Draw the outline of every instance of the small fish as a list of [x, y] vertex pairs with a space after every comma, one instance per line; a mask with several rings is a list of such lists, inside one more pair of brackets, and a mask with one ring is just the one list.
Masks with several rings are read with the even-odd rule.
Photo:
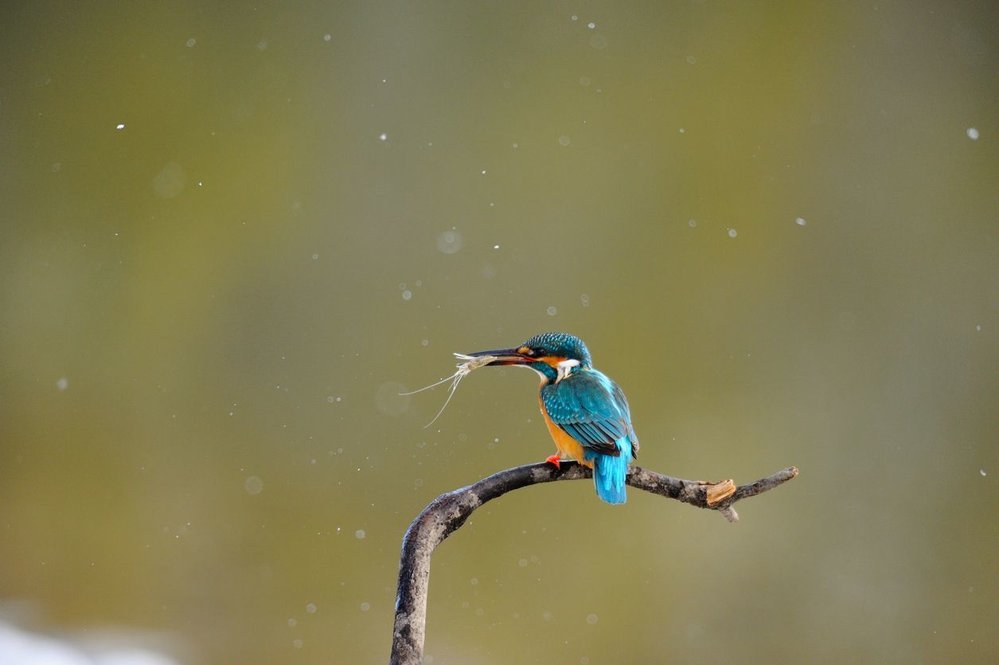
[[400, 395], [408, 396], [434, 388], [450, 381], [451, 384], [448, 395], [443, 405], [434, 417], [424, 428], [430, 427], [439, 418], [450, 402], [460, 381], [474, 370], [487, 365], [494, 360], [496, 360], [496, 356], [472, 356], [454, 352], [455, 357], [463, 362], [456, 364], [456, 370], [453, 374], [427, 386], [408, 392], [400, 393]]

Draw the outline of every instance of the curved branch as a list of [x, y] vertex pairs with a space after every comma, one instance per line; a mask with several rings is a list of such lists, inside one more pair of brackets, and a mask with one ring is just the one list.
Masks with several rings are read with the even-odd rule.
[[[592, 471], [573, 461], [562, 461], [560, 470], [547, 463], [530, 464], [501, 471], [470, 485], [438, 496], [417, 517], [408, 528], [403, 540], [390, 665], [418, 665], [422, 662], [425, 634], [427, 599], [431, 556], [438, 544], [463, 525], [474, 510], [483, 504], [510, 491], [530, 485], [554, 481], [592, 478]], [[717, 483], [679, 479], [638, 467], [630, 468], [627, 485], [701, 508], [719, 511], [730, 522], [738, 521], [738, 516], [732, 506], [736, 502], [770, 490], [796, 477], [799, 469], [792, 466], [754, 482], [736, 487], [732, 481]]]

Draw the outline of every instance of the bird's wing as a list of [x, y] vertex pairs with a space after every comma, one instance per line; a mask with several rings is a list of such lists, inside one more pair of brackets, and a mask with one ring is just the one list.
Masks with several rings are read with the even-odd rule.
[[548, 415], [552, 421], [587, 449], [604, 454], [619, 455], [620, 450], [616, 442], [623, 437], [634, 437], [627, 401], [619, 387], [611, 380], [596, 370], [577, 371], [557, 383], [544, 386], [541, 391], [542, 400]]
[[615, 383], [611, 381], [613, 388], [613, 394], [616, 403], [625, 416], [627, 425], [629, 438], [632, 444], [632, 455], [635, 459], [640, 448], [638, 439], [631, 422], [630, 409], [627, 399], [622, 389]]

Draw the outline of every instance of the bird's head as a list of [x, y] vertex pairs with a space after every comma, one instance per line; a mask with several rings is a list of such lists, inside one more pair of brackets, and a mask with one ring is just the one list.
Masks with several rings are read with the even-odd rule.
[[503, 366], [508, 365], [525, 366], [534, 370], [550, 381], [560, 381], [578, 368], [589, 368], [592, 364], [591, 356], [584, 342], [578, 337], [563, 332], [549, 332], [536, 335], [516, 348], [483, 351], [467, 354], [474, 357], [490, 356], [494, 357], [488, 366]]

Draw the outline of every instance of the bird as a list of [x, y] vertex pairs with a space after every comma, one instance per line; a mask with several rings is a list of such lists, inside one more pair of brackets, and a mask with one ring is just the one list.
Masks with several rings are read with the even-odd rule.
[[626, 502], [625, 482], [630, 462], [637, 457], [639, 442], [632, 424], [629, 405], [623, 391], [612, 379], [593, 367], [591, 356], [586, 344], [579, 337], [563, 332], [547, 332], [533, 336], [518, 347], [476, 352], [466, 356], [491, 359], [482, 366], [521, 366], [534, 370], [540, 377], [539, 403], [541, 412], [557, 450], [544, 461], [558, 468], [562, 459], [572, 458], [582, 465], [592, 468], [596, 494], [608, 504], [622, 504]]

